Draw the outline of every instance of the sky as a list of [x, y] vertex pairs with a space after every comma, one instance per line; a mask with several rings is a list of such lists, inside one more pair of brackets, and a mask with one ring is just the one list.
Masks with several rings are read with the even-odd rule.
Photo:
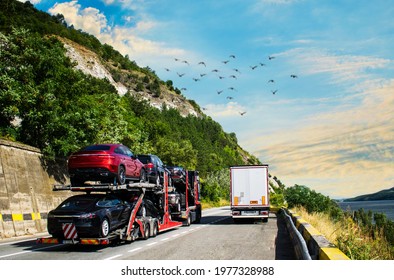
[[62, 14], [68, 24], [95, 36], [103, 43], [109, 44], [142, 67], [149, 67], [164, 81], [171, 80], [186, 98], [194, 100], [203, 108], [204, 113], [220, 123], [226, 132], [235, 132], [240, 146], [270, 166], [270, 173], [289, 187], [295, 184], [303, 185], [332, 198], [348, 198], [394, 187], [394, 22], [392, 18], [394, 7], [390, 1], [344, 0], [176, 0], [81, 0], [69, 1], [33, 0], [35, 7], [51, 14]]

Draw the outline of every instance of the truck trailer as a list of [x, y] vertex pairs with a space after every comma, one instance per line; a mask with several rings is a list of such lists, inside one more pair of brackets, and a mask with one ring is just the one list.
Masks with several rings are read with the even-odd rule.
[[254, 165], [232, 166], [230, 168], [230, 185], [231, 207], [232, 217], [234, 222], [240, 221], [242, 219], [258, 219], [264, 222], [268, 221], [270, 207], [269, 194], [268, 171], [268, 165], [264, 164], [265, 165]]
[[[92, 193], [98, 193], [103, 192], [109, 195], [115, 194], [134, 198], [133, 207], [129, 215], [127, 224], [122, 227], [110, 232], [107, 237], [85, 237], [78, 235], [78, 229], [72, 221], [69, 221], [63, 225], [65, 232], [59, 236], [44, 237], [37, 239], [37, 243], [48, 244], [66, 244], [107, 245], [116, 242], [131, 242], [138, 239], [147, 239], [150, 237], [154, 237], [161, 232], [180, 227], [184, 225], [188, 226], [193, 222], [199, 222], [201, 217], [200, 190], [199, 180], [197, 171], [187, 171], [187, 177], [184, 183], [179, 183], [175, 186], [169, 184], [169, 177], [165, 172], [164, 181], [161, 185], [152, 184], [145, 182], [137, 182], [120, 185], [114, 184], [72, 185], [55, 185], [53, 191], [64, 191]], [[144, 199], [149, 199], [159, 211], [159, 215], [154, 217], [149, 215], [142, 207]], [[174, 207], [180, 211], [174, 211], [173, 201], [171, 201], [173, 195], [180, 198], [178, 207]], [[71, 229], [76, 232], [74, 235], [70, 235], [65, 231]]]

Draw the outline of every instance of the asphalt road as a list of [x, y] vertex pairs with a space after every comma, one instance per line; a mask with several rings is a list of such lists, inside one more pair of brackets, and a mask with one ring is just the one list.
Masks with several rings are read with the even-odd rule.
[[138, 240], [130, 244], [125, 244], [105, 246], [85, 245], [41, 244], [36, 244], [36, 238], [0, 242], [0, 260], [113, 260], [224, 260], [266, 260], [295, 259], [292, 244], [283, 221], [277, 218], [275, 214], [271, 214], [268, 223], [255, 222], [235, 223], [231, 219], [229, 207], [204, 210], [200, 224], [193, 224], [189, 227], [182, 227], [161, 233], [157, 237], [146, 240]]

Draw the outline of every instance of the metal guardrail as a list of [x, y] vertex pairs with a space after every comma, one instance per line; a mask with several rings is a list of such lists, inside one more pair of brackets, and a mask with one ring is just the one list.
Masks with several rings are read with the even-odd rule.
[[290, 235], [295, 251], [296, 257], [300, 260], [312, 260], [312, 259], [309, 253], [307, 245], [303, 237], [294, 224], [292, 220], [291, 216], [288, 215], [284, 209], [282, 209], [278, 211], [284, 216], [287, 228]]

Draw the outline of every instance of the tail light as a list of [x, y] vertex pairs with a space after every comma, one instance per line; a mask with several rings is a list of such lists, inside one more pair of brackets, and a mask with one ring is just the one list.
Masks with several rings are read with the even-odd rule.
[[147, 168], [152, 169], [154, 167], [153, 163], [148, 163], [146, 166]]

